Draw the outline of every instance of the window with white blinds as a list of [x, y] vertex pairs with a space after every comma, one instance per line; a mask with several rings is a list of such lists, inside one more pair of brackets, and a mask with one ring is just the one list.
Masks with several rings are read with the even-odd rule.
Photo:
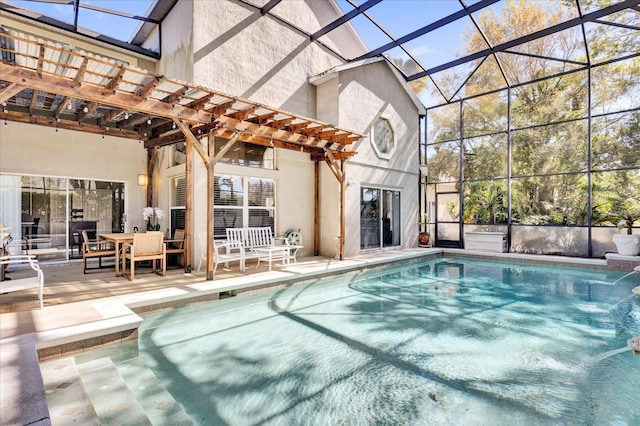
[[[218, 239], [226, 238], [226, 228], [253, 227], [270, 227], [275, 234], [275, 216], [276, 212], [275, 199], [275, 180], [271, 179], [251, 177], [245, 177], [237, 175], [215, 175], [214, 180], [214, 236]], [[171, 230], [172, 236], [176, 229], [184, 229], [185, 208], [186, 200], [186, 183], [185, 176], [172, 178], [171, 209]]]
[[186, 178], [184, 176], [172, 178], [172, 202], [171, 207], [184, 207], [186, 204]]
[[214, 238], [226, 238], [226, 228], [255, 227], [270, 226], [275, 233], [275, 180], [262, 178], [246, 177], [235, 175], [215, 175], [214, 180]]
[[172, 187], [170, 211], [170, 230], [172, 237], [174, 234], [176, 229], [185, 229], [185, 216], [186, 194], [186, 178], [182, 175], [181, 177], [172, 178]]

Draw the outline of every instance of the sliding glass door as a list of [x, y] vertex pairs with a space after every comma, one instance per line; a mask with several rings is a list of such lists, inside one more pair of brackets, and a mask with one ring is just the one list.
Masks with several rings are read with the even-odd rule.
[[400, 213], [401, 205], [400, 201], [401, 195], [400, 191], [363, 187], [361, 190], [361, 217], [360, 224], [361, 230], [361, 249], [371, 249], [385, 247], [401, 246], [400, 236], [401, 230], [401, 217]]
[[82, 231], [86, 230], [90, 238], [95, 238], [97, 233], [106, 232], [122, 232], [124, 228], [124, 183], [116, 182], [62, 178], [58, 177], [32, 176], [0, 175], [0, 222], [10, 229], [12, 241], [7, 248], [11, 254], [33, 254], [44, 260], [65, 260], [69, 258], [81, 258]]

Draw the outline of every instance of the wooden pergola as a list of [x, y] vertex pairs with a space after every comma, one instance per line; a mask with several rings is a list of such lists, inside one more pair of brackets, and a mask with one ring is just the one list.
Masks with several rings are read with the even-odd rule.
[[[235, 143], [249, 143], [309, 153], [315, 165], [315, 208], [314, 255], [319, 253], [319, 164], [325, 161], [340, 184], [340, 260], [344, 252], [344, 177], [345, 161], [356, 153], [351, 147], [362, 135], [315, 120], [296, 115], [254, 102], [168, 78], [114, 59], [97, 56], [62, 44], [40, 39], [0, 27], [0, 119], [143, 141], [148, 151], [148, 176], [152, 175], [156, 165], [159, 147], [185, 141], [186, 151], [186, 236], [185, 268], [191, 263], [189, 249], [193, 233], [192, 212], [194, 151], [203, 162], [207, 171], [207, 235], [207, 279], [213, 279], [213, 200], [214, 166]], [[214, 137], [228, 139], [227, 143], [216, 153], [214, 149]], [[153, 188], [149, 184], [147, 194], [148, 205], [153, 199]], [[200, 140], [208, 135], [208, 145], [204, 145]]]

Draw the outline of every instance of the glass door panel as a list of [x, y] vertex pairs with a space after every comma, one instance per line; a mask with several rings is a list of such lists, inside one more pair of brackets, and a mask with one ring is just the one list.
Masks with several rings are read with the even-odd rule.
[[66, 221], [66, 179], [34, 176], [23, 176], [21, 180], [21, 235], [22, 253], [27, 254], [32, 254], [43, 260], [66, 260], [67, 256]]
[[383, 247], [396, 246], [400, 246], [400, 228], [401, 224], [400, 219], [400, 191], [383, 190], [383, 215], [382, 219], [383, 223]]
[[436, 245], [442, 247], [461, 247], [460, 228], [460, 214], [459, 203], [460, 197], [458, 192], [442, 192], [436, 194]]
[[81, 257], [82, 231], [86, 231], [89, 238], [94, 240], [99, 233], [123, 232], [124, 196], [124, 183], [88, 180], [69, 179], [69, 225], [68, 229], [69, 247], [69, 255], [73, 258]]
[[378, 248], [380, 247], [380, 213], [379, 208], [380, 190], [371, 188], [361, 188], [361, 216], [360, 220], [361, 232], [361, 249]]
[[384, 190], [372, 188], [361, 188], [361, 212], [360, 223], [361, 249], [371, 249], [385, 247], [399, 246], [401, 243], [401, 223], [400, 208], [401, 192], [394, 190]]

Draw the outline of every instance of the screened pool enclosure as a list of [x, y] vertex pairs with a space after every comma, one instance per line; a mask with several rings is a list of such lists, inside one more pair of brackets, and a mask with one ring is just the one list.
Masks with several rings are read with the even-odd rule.
[[637, 5], [585, 22], [589, 10], [604, 2], [581, 2], [507, 2], [502, 9], [479, 14], [463, 36], [465, 53], [472, 56], [488, 47], [517, 44], [430, 76], [433, 88], [444, 101], [428, 109], [426, 120], [426, 138], [421, 144], [422, 159], [428, 166], [425, 195], [436, 245], [462, 247], [465, 233], [472, 231], [499, 231], [509, 235], [509, 251], [600, 258], [607, 252], [615, 252], [612, 237], [621, 221], [630, 218], [637, 234], [640, 224], [640, 10]]

